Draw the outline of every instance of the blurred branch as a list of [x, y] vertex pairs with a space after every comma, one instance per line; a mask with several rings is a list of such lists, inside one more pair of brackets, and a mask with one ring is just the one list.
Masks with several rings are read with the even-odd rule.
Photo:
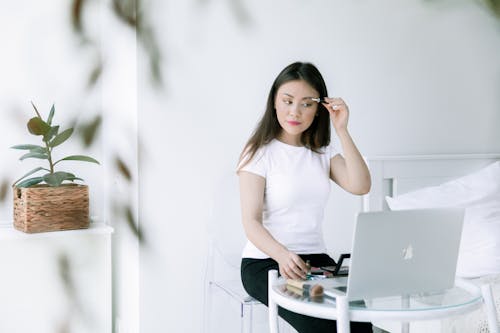
[[486, 5], [489, 9], [496, 17], [496, 18], [500, 19], [500, 0], [483, 0]]

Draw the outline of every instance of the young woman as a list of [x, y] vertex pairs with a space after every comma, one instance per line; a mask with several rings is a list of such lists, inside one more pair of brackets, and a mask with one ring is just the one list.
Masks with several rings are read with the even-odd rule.
[[[249, 295], [268, 305], [267, 281], [269, 269], [277, 269], [284, 278], [299, 279], [306, 277], [306, 259], [315, 267], [334, 265], [334, 260], [327, 255], [322, 233], [323, 214], [330, 190], [330, 179], [349, 192], [358, 195], [367, 194], [371, 185], [370, 174], [347, 129], [349, 110], [342, 98], [328, 98], [326, 85], [318, 69], [313, 64], [297, 62], [286, 67], [275, 80], [269, 93], [266, 110], [256, 129], [243, 150], [238, 167], [243, 226], [248, 239], [243, 255], [241, 270], [242, 282]], [[294, 313], [280, 308], [278, 313], [299, 332], [336, 332], [336, 321], [314, 318]], [[330, 122], [334, 127], [343, 150], [342, 156], [330, 141]], [[370, 323], [351, 323], [352, 332], [372, 332]]]

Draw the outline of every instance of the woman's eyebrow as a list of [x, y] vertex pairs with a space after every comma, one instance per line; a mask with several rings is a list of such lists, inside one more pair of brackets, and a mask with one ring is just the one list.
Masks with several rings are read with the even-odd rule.
[[[302, 100], [306, 100], [307, 99], [309, 100], [315, 98], [319, 98], [317, 97], [309, 96], [307, 97], [303, 97]], [[285, 95], [289, 97], [293, 98], [294, 96], [288, 93], [283, 93], [283, 95]]]

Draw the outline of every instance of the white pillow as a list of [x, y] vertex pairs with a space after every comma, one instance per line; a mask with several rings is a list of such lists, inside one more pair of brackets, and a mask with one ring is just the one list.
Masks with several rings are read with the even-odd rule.
[[474, 173], [442, 184], [438, 186], [428, 187], [400, 195], [394, 198], [385, 197], [390, 210], [435, 208], [442, 207], [452, 207], [456, 206], [465, 208], [464, 224], [457, 265], [457, 276], [466, 277], [475, 277], [500, 273], [500, 160]]

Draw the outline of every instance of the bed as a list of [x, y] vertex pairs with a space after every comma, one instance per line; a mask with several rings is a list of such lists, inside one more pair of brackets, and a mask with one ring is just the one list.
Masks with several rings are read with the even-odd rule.
[[[375, 157], [367, 158], [372, 177], [372, 188], [369, 194], [363, 197], [362, 211], [375, 211], [391, 209], [399, 209], [426, 208], [435, 204], [438, 206], [457, 205], [466, 207], [472, 222], [474, 216], [487, 217], [487, 223], [480, 224], [464, 223], [464, 232], [467, 237], [475, 232], [466, 231], [465, 226], [487, 228], [495, 227], [500, 231], [500, 153], [490, 154], [441, 155], [400, 156]], [[479, 243], [477, 240], [484, 236], [490, 239], [490, 248], [494, 248], [496, 257], [492, 267], [492, 259], [471, 261], [469, 266], [463, 265], [461, 275], [480, 286], [489, 284], [493, 293], [493, 301], [496, 305], [498, 315], [500, 319], [500, 265], [497, 264], [500, 257], [500, 232], [495, 231], [477, 236], [471, 243], [477, 253]], [[460, 333], [489, 332], [484, 308], [468, 315], [439, 321], [415, 322], [410, 325], [410, 332], [447, 332]], [[374, 325], [390, 332], [401, 332], [399, 323], [383, 322]], [[463, 253], [464, 259], [469, 252], [464, 247]], [[461, 246], [466, 243], [463, 236]], [[486, 209], [494, 211], [485, 214]]]

